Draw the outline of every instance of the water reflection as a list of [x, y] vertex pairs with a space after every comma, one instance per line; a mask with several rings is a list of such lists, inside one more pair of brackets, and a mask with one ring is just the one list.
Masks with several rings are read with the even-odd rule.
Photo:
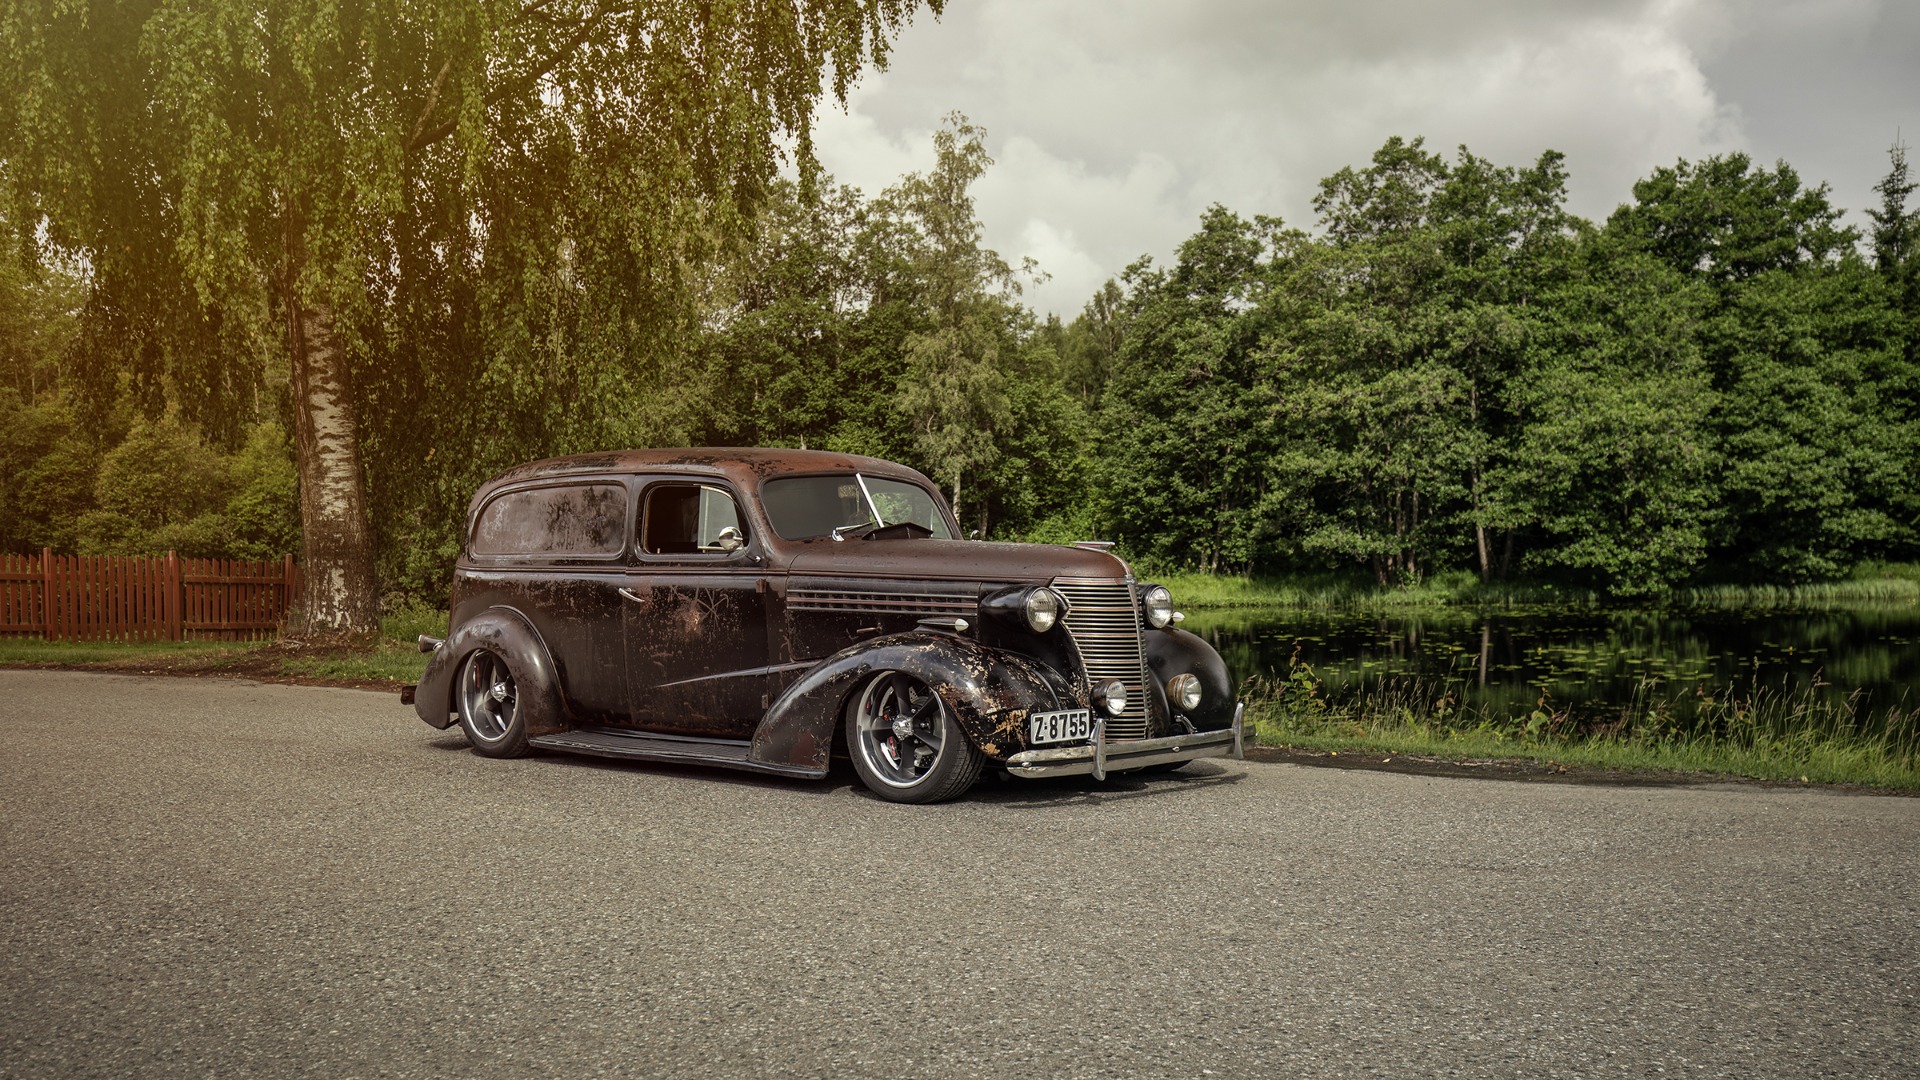
[[1332, 697], [1364, 687], [1417, 679], [1446, 688], [1483, 709], [1525, 712], [1545, 700], [1554, 710], [1598, 721], [1654, 699], [1685, 707], [1687, 700], [1766, 694], [1856, 703], [1855, 721], [1868, 730], [1920, 706], [1920, 606], [1908, 604], [1819, 611], [1757, 611], [1427, 610], [1414, 613], [1316, 610], [1202, 612], [1190, 615], [1184, 626], [1212, 641], [1238, 677], [1273, 674], [1284, 678], [1294, 655], [1314, 667]]

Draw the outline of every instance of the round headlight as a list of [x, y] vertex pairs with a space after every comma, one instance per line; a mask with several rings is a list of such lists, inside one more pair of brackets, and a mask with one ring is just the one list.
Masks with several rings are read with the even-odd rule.
[[1163, 586], [1156, 585], [1146, 591], [1143, 597], [1143, 603], [1148, 623], [1155, 628], [1164, 628], [1173, 618], [1173, 605], [1170, 592]]
[[1107, 716], [1117, 716], [1125, 709], [1127, 694], [1125, 685], [1116, 678], [1093, 689], [1093, 705]]
[[1189, 712], [1198, 707], [1202, 700], [1203, 695], [1201, 683], [1195, 675], [1184, 673], [1175, 676], [1167, 682], [1168, 698], [1175, 708], [1183, 712]]
[[1027, 593], [1024, 603], [1025, 618], [1030, 629], [1036, 633], [1043, 633], [1049, 630], [1057, 623], [1063, 606], [1059, 595], [1049, 588], [1034, 588]]

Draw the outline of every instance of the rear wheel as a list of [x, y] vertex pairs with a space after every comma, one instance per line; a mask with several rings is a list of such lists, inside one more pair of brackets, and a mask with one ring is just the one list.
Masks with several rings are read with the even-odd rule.
[[487, 648], [479, 648], [470, 654], [462, 666], [457, 682], [456, 697], [461, 726], [471, 746], [482, 755], [501, 758], [521, 756], [527, 752], [527, 737], [520, 706], [518, 687], [506, 659]]
[[850, 756], [862, 782], [881, 798], [902, 803], [932, 803], [957, 797], [975, 784], [982, 770], [985, 759], [959, 726], [939, 694], [918, 679], [900, 672], [884, 672], [874, 677], [850, 703], [844, 723]]

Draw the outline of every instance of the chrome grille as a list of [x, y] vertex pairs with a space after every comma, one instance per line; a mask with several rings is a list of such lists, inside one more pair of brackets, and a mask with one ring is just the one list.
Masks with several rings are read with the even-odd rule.
[[1092, 686], [1118, 678], [1127, 689], [1127, 705], [1120, 716], [1106, 718], [1106, 733], [1112, 739], [1144, 739], [1148, 725], [1146, 674], [1142, 651], [1141, 618], [1135, 586], [1129, 581], [1059, 578], [1052, 585], [1068, 599], [1070, 605], [1064, 623], [1083, 657]]

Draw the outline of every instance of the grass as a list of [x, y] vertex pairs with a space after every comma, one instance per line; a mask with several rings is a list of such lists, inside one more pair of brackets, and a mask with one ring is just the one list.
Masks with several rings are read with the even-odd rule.
[[1436, 575], [1414, 584], [1382, 586], [1368, 578], [1338, 573], [1301, 574], [1284, 577], [1248, 577], [1183, 571], [1148, 576], [1149, 580], [1165, 585], [1174, 595], [1176, 608], [1192, 610], [1337, 607], [1471, 607], [1537, 605], [1581, 607], [1595, 606], [1605, 602], [1600, 594], [1583, 590], [1567, 590], [1548, 585], [1510, 582], [1483, 584], [1472, 573], [1450, 572]]
[[35, 638], [0, 638], [0, 665], [25, 666], [109, 665], [133, 668], [144, 666], [175, 666], [181, 662], [224, 658], [248, 653], [260, 647], [258, 642], [203, 641], [138, 643], [46, 641]]
[[416, 641], [421, 634], [443, 639], [448, 633], [448, 614], [416, 601], [389, 604], [389, 612], [381, 618], [381, 639], [367, 650], [341, 651], [336, 655], [292, 658], [282, 661], [281, 668], [285, 674], [332, 681], [416, 683], [423, 673], [428, 657], [419, 651]]
[[1676, 606], [1711, 608], [1819, 608], [1878, 603], [1920, 603], [1920, 578], [1888, 574], [1880, 576], [1857, 576], [1846, 580], [1790, 586], [1758, 585], [1726, 585], [1679, 590], [1671, 602]]
[[1883, 726], [1860, 725], [1852, 700], [1756, 687], [1746, 694], [1696, 692], [1673, 699], [1643, 694], [1611, 716], [1578, 718], [1541, 700], [1533, 710], [1515, 715], [1476, 709], [1449, 683], [1412, 677], [1382, 678], [1334, 701], [1310, 666], [1295, 660], [1285, 679], [1250, 679], [1245, 692], [1260, 744], [1330, 751], [1474, 758], [1518, 758], [1572, 766], [1709, 773], [1763, 780], [1850, 784], [1920, 791], [1920, 715], [1897, 709], [1886, 715]]
[[371, 647], [310, 650], [289, 649], [286, 642], [153, 642], [149, 643], [48, 641], [37, 639], [0, 639], [0, 666], [69, 667], [118, 671], [168, 670], [189, 673], [275, 674], [343, 683], [405, 683], [418, 681], [428, 658], [416, 648], [418, 635], [446, 636], [448, 614], [419, 604], [395, 605], [383, 619], [381, 636]]
[[297, 657], [281, 660], [280, 669], [283, 674], [321, 680], [354, 683], [375, 683], [382, 682], [417, 683], [429, 658], [413, 644], [384, 640], [367, 650], [322, 657]]
[[[1250, 577], [1181, 571], [1147, 576], [1171, 590], [1178, 608], [1190, 610], [1356, 607], [1376, 608], [1545, 606], [1583, 608], [1611, 606], [1621, 603], [1601, 593], [1537, 582], [1480, 582], [1475, 574], [1459, 571], [1440, 572], [1417, 583], [1383, 586], [1363, 576], [1335, 573], [1300, 574], [1283, 577]], [[1720, 585], [1678, 589], [1651, 602], [1652, 607], [1705, 608], [1821, 608], [1873, 603], [1920, 603], [1920, 564], [1869, 564], [1845, 580], [1795, 585]]]

